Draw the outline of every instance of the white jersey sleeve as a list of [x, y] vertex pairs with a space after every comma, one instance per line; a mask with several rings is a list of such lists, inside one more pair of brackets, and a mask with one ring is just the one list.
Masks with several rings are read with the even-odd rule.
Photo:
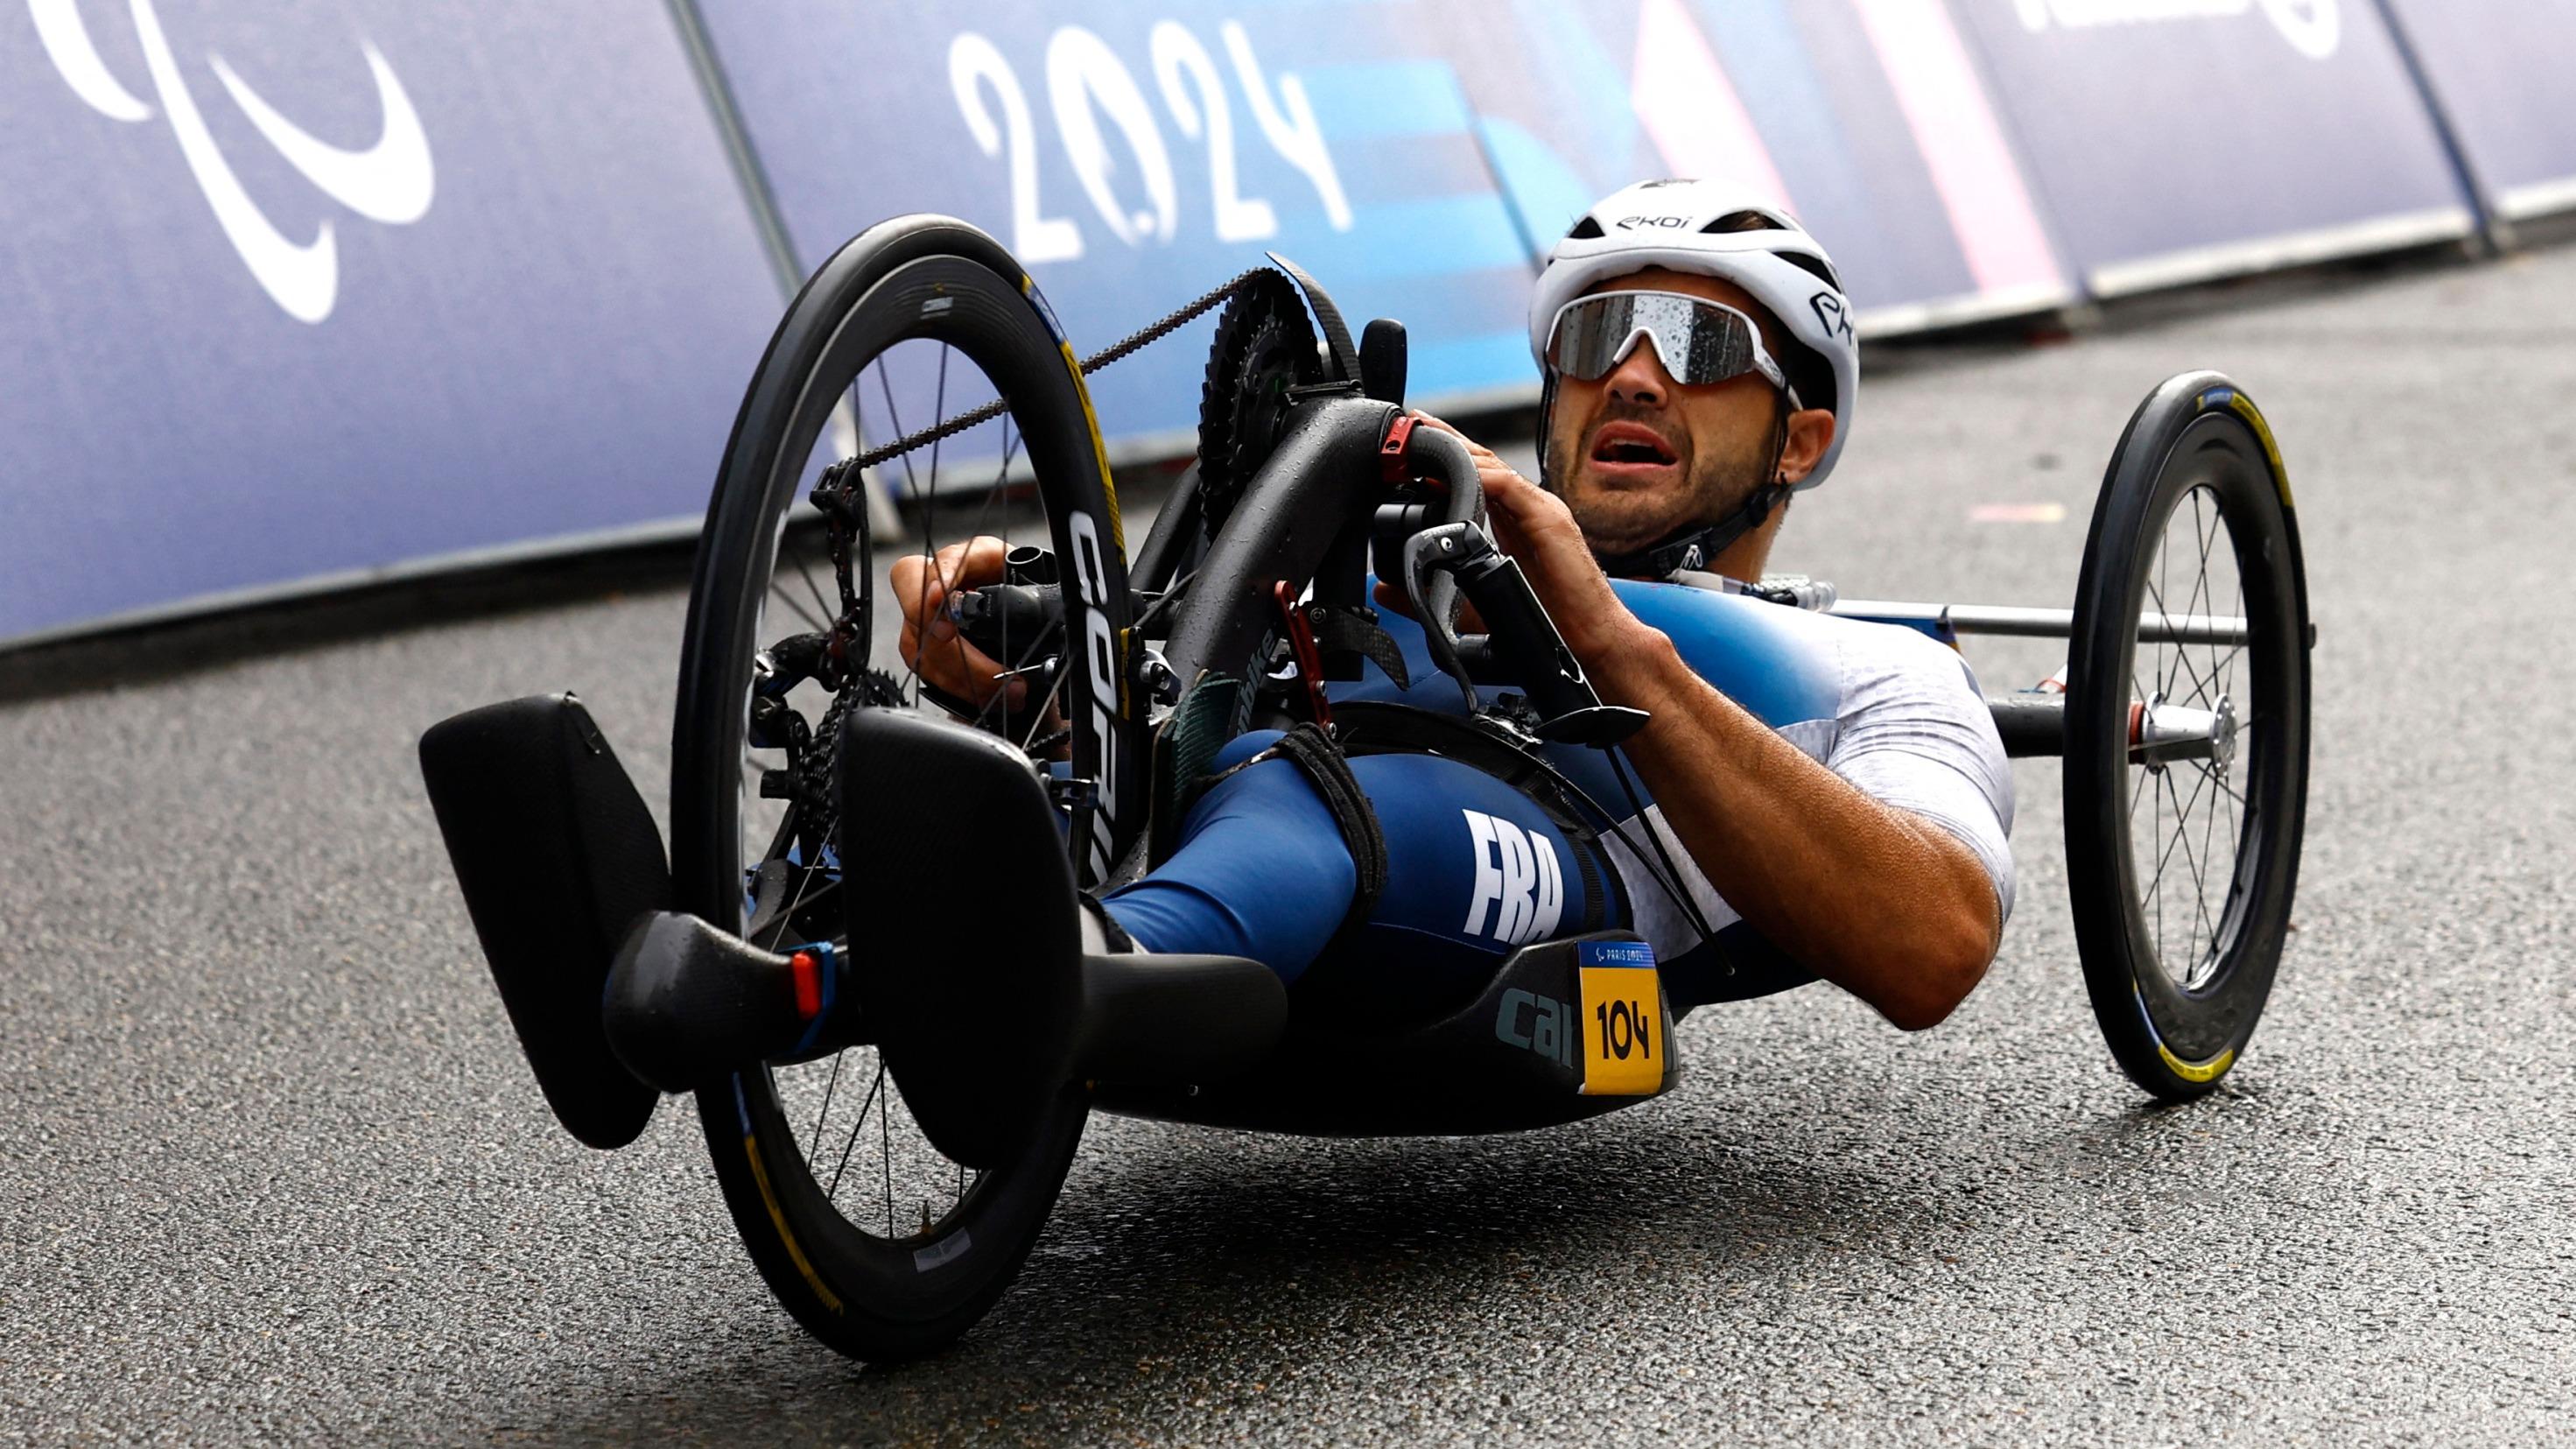
[[2015, 804], [2009, 762], [1979, 686], [1958, 653], [1912, 630], [1894, 626], [1862, 625], [1837, 631], [1843, 697], [1830, 741], [1819, 756], [1823, 763], [1879, 802], [1926, 819], [1954, 836], [1978, 858], [1993, 884], [2001, 916], [2008, 917], [2014, 901], [2014, 873], [2008, 838]]
[[[1695, 603], [1677, 594], [1632, 596], [1659, 613], [1654, 622], [1674, 635], [1695, 671], [1798, 748], [1880, 802], [1927, 820], [1962, 842], [1986, 870], [2003, 919], [2014, 904], [2014, 869], [2007, 838], [2014, 811], [2012, 778], [2000, 737], [1974, 676], [1957, 652], [1907, 627], [1866, 622], [1704, 592]], [[1666, 960], [1677, 958], [1704, 940], [1700, 926], [1721, 933], [1742, 919], [1690, 859], [1654, 804], [1604, 840], [1627, 889], [1637, 928]], [[1661, 882], [1660, 858], [1672, 859], [1690, 906], [1687, 911]], [[1661, 858], [1640, 853], [1647, 830], [1662, 842]]]

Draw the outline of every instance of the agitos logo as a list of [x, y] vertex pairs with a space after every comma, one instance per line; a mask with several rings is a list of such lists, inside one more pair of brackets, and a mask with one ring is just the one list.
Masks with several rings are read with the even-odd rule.
[[[338, 276], [334, 222], [322, 218], [311, 242], [292, 241], [259, 209], [227, 162], [187, 87], [151, 0], [128, 0], [154, 96], [221, 231], [274, 303], [298, 321], [320, 323], [336, 304]], [[365, 218], [385, 224], [410, 224], [427, 213], [434, 194], [433, 162], [421, 119], [385, 58], [371, 43], [361, 42], [383, 118], [379, 139], [361, 151], [338, 148], [309, 135], [257, 93], [219, 56], [208, 55], [207, 65], [257, 131], [316, 189]], [[108, 70], [84, 24], [76, 0], [28, 0], [29, 13], [44, 51], [75, 95], [97, 112], [119, 122], [140, 123], [154, 118], [155, 108], [132, 93]]]

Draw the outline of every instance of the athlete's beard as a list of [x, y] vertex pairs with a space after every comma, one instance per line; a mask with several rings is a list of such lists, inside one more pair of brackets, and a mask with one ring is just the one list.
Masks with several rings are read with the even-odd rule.
[[[1601, 427], [1615, 421], [1632, 421], [1657, 429], [1669, 414], [1614, 403], [1604, 407], [1575, 439], [1552, 438], [1544, 474], [1553, 490], [1565, 498], [1588, 543], [1603, 556], [1650, 548], [1680, 531], [1721, 519], [1742, 505], [1768, 476], [1772, 438], [1754, 435], [1733, 451], [1701, 450], [1699, 438], [1690, 438], [1684, 489], [1657, 501], [1572, 487]], [[1663, 508], [1641, 509], [1638, 504], [1663, 501]]]

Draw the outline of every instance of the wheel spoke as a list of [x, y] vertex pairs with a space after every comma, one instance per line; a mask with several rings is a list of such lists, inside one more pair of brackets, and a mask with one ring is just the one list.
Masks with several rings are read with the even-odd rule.
[[2206, 762], [2195, 760], [2184, 761], [2200, 771], [2203, 778], [2221, 794], [2241, 808], [2246, 805], [2243, 796], [2228, 786], [2224, 779], [2210, 769]]
[[[838, 613], [837, 607], [826, 599], [815, 580], [804, 555], [795, 545], [792, 526], [782, 532], [782, 543], [822, 618], [828, 619], [835, 618]], [[817, 621], [816, 626], [818, 632], [827, 631], [828, 626]], [[785, 595], [792, 603], [794, 598], [791, 592]]]
[[877, 1069], [867, 1098], [863, 1100], [862, 1109], [848, 1136], [829, 1185], [824, 1194], [827, 1201], [833, 1199], [869, 1113], [883, 1090], [886, 1079], [886, 1069], [880, 1052]]
[[[1005, 447], [1001, 464], [978, 506], [976, 515], [966, 534], [967, 541], [979, 535], [1003, 493], [1005, 481], [1022, 439], [1012, 431], [1007, 414], [1004, 420]], [[936, 572], [937, 535], [935, 529], [936, 490], [925, 504], [923, 558], [925, 563], [921, 588], [915, 613], [927, 614], [929, 594]], [[931, 642], [921, 637], [915, 659], [908, 666], [906, 683], [917, 686], [919, 682], [919, 653], [927, 651]], [[950, 641], [961, 661], [968, 646], [960, 634]]]
[[[2156, 894], [2160, 902], [2160, 886], [2165, 867], [2173, 854], [2174, 844], [2169, 840], [2165, 844], [2156, 864], [2154, 876], [2149, 885], [2150, 892]], [[2176, 803], [2177, 831], [2176, 840], [2180, 839], [2181, 821], [2189, 807], [2183, 801], [2179, 790], [2175, 789], [2172, 794]], [[2160, 784], [2169, 784], [2172, 773], [2168, 770], [2158, 775]], [[2163, 839], [2163, 827], [2160, 813], [2156, 823], [2157, 838]], [[2191, 797], [2192, 802], [2197, 802], [2201, 791], [2196, 787]], [[2159, 806], [2164, 797], [2160, 793]]]
[[[884, 365], [884, 358], [881, 354], [873, 363], [894, 435], [898, 438], [909, 436], [900, 421], [900, 415], [891, 390], [890, 380]], [[904, 465], [908, 493], [918, 497], [919, 491], [909, 450], [900, 455]]]
[[[2185, 619], [2201, 616], [2210, 597], [2207, 589], [2210, 539], [2207, 525], [2203, 520], [2202, 497], [2206, 490], [2196, 487], [2191, 494], [2194, 509], [2195, 531], [2199, 549], [2198, 567], [2185, 611]], [[2194, 700], [2208, 703], [2208, 685], [2189, 665], [2189, 642], [2176, 644], [2177, 654], [2187, 672], [2191, 672], [2195, 685]]]
[[[2222, 692], [2233, 692], [2233, 669], [2236, 658], [2245, 649], [2245, 644], [2240, 642], [2230, 649], [2221, 664], [2222, 678]], [[2244, 579], [2241, 569], [2237, 573], [2234, 593], [2235, 599], [2231, 617], [2245, 618], [2244, 597]], [[2252, 633], [2250, 619], [2248, 623], [2248, 636]]]
[[[2153, 694], [2171, 699], [2173, 694], [2173, 671], [2166, 663], [2167, 638], [2161, 637], [2156, 641], [2155, 667], [2151, 674], [2158, 681]], [[2156, 606], [2160, 636], [2167, 636], [2172, 632], [2172, 615], [2157, 584], [2149, 581], [2147, 589]], [[2161, 565], [2163, 557], [2161, 553], [2158, 558]]]
[[[2199, 927], [2207, 922], [2206, 895], [2206, 880], [2200, 859], [2192, 852], [2189, 837], [2189, 806], [2177, 816], [2176, 841], [2195, 883], [2194, 917], [2187, 920], [2187, 939], [2185, 957], [2185, 974], [2199, 958], [2195, 949], [2199, 940]], [[2194, 805], [2198, 803], [2202, 792], [2196, 788], [2192, 798]]]
[[[2204, 818], [2202, 847], [2200, 861], [2205, 873], [2214, 863], [2214, 826], [2221, 812], [2218, 802], [2213, 799]], [[2205, 877], [2201, 884], [2201, 899], [2204, 922], [2208, 923], [2208, 898]], [[2211, 953], [2215, 954], [2218, 944], [2218, 924], [2209, 924]], [[2223, 906], [2220, 913], [2222, 924], [2225, 912]], [[2204, 771], [2204, 781], [2210, 777]]]
[[[2161, 855], [2147, 890], [2156, 914], [2156, 948], [2159, 961], [2163, 959], [2162, 938], [2163, 918], [2160, 887], [2165, 860]], [[2154, 772], [2152, 776], [2154, 783], [2155, 799], [2151, 819], [2151, 840], [2161, 841], [2163, 837], [2162, 818], [2166, 777], [2165, 772]]]
[[1039, 731], [1043, 728], [1049, 709], [1053, 707], [1060, 696], [1069, 671], [1059, 669], [1050, 685], [1047, 694], [1030, 713], [1031, 722], [1028, 733], [1016, 742], [1024, 754], [1030, 752]]
[[[934, 415], [931, 426], [934, 430], [946, 420], [944, 409], [945, 385], [951, 348], [944, 346], [940, 347], [934, 398]], [[932, 439], [929, 463], [930, 489], [934, 496], [937, 492], [941, 449], [944, 439], [936, 436]]]
[[834, 1055], [832, 1068], [820, 1109], [817, 1113], [814, 1127], [809, 1135], [817, 1147], [817, 1153], [808, 1155], [807, 1164], [809, 1174], [817, 1163], [824, 1125], [828, 1119], [828, 1112], [843, 1072], [844, 1063], [848, 1053], [844, 1050]]
[[764, 933], [769, 938], [765, 943], [755, 939], [752, 943], [774, 952], [782, 942], [815, 879], [825, 873], [819, 845], [811, 862], [797, 862], [802, 873], [788, 905], [770, 924]]
[[[2157, 541], [2157, 579], [2148, 586], [2157, 604], [2160, 622], [2164, 627], [2159, 633], [2170, 635], [2171, 615], [2165, 601], [2170, 551], [2168, 546], [2172, 520], [2168, 513]], [[2171, 680], [2164, 661], [2164, 641], [2160, 639], [2157, 646], [2157, 666], [2158, 692], [2171, 697]]]
[[[2157, 646], [2159, 665], [2159, 692], [2169, 701], [2174, 701], [2174, 674], [2188, 675], [2196, 686], [2192, 698], [2207, 702], [2207, 691], [2199, 676], [2191, 667], [2186, 646], [2174, 646], [2174, 664], [2171, 671], [2164, 671], [2162, 664], [2166, 642], [2159, 640]], [[2160, 593], [2150, 583], [2149, 590], [2157, 605], [2163, 632], [2171, 634], [2174, 616], [2167, 609]]]
[[822, 617], [811, 611], [793, 593], [780, 588], [774, 580], [771, 592], [814, 632], [828, 632], [829, 626]]
[[2227, 877], [2229, 884], [2229, 907], [2233, 907], [2237, 893], [2237, 878], [2243, 851], [2243, 834], [2236, 796], [2226, 788], [2224, 780], [2213, 776], [2212, 781], [2216, 788], [2229, 822], [2228, 840], [2230, 847], [2229, 867]]
[[2210, 549], [2215, 530], [2211, 525], [2218, 519], [2214, 508], [2205, 512], [2201, 498], [2209, 490], [2195, 487], [2192, 494], [2194, 504], [2195, 528], [2198, 537], [2200, 579], [2205, 584], [2209, 563]]

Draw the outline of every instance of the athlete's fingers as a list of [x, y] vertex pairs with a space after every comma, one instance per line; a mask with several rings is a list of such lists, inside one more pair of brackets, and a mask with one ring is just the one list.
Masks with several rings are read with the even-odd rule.
[[950, 593], [998, 582], [1005, 576], [1006, 541], [996, 537], [980, 536], [941, 548], [927, 558], [917, 553], [898, 557], [889, 568], [889, 586], [906, 621], [926, 625], [930, 639], [939, 640], [953, 635], [953, 624], [944, 617], [944, 606]]
[[918, 554], [906, 554], [895, 559], [889, 569], [889, 590], [909, 631], [924, 620], [930, 609], [930, 598], [926, 583], [928, 575], [928, 561]]
[[1444, 420], [1417, 409], [1409, 413], [1419, 423], [1457, 438], [1465, 445], [1475, 466], [1489, 505], [1503, 505], [1518, 514], [1532, 506], [1530, 499], [1552, 497], [1521, 474], [1491, 449], [1469, 437]]
[[1491, 449], [1465, 434], [1455, 426], [1440, 418], [1418, 409], [1408, 411], [1419, 424], [1426, 425], [1460, 440], [1466, 447], [1481, 469], [1489, 462], [1501, 466], [1501, 460]]
[[980, 706], [990, 702], [997, 692], [1007, 693], [1010, 705], [1016, 708], [1025, 702], [1028, 681], [1015, 676], [1004, 682], [1002, 665], [958, 636], [925, 638], [921, 629], [908, 622], [899, 630], [898, 651], [904, 663], [928, 684]]
[[[1611, 591], [1567, 502], [1520, 474], [1500, 457], [1433, 415], [1413, 410], [1417, 422], [1462, 439], [1475, 461], [1487, 508], [1487, 521], [1498, 545], [1520, 562], [1533, 588], [1566, 639], [1581, 654], [1594, 638], [1609, 636], [1603, 625], [1625, 608]], [[1379, 597], [1405, 613], [1399, 589], [1390, 601], [1387, 586], [1381, 583]]]
[[940, 581], [945, 588], [971, 588], [998, 582], [1005, 576], [1006, 540], [990, 535], [979, 535], [967, 540], [945, 546], [936, 555]]

